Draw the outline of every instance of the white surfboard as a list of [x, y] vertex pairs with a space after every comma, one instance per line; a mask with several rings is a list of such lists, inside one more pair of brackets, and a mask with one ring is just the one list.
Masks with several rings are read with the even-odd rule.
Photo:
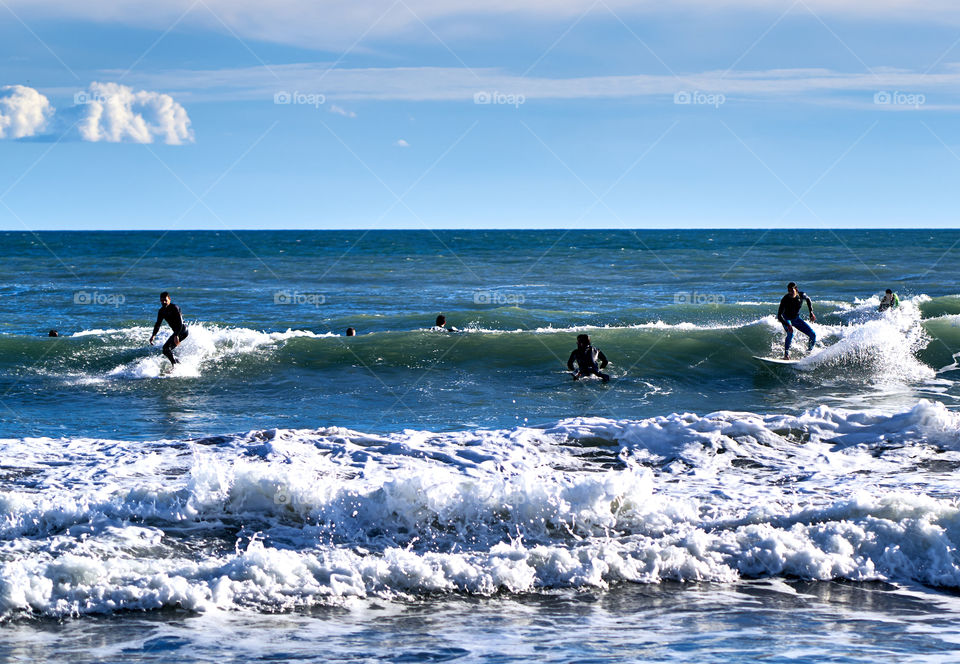
[[811, 363], [805, 362], [816, 357], [825, 349], [818, 347], [805, 356], [801, 356], [796, 359], [783, 359], [779, 357], [774, 358], [757, 356], [752, 357], [768, 365], [785, 366], [783, 367], [800, 365], [802, 361], [804, 366], [798, 367], [802, 369], [807, 368], [811, 368]]
[[782, 366], [793, 366], [799, 363], [802, 359], [790, 359], [788, 360], [780, 358], [772, 358], [757, 356], [752, 356], [756, 359], [768, 364]]

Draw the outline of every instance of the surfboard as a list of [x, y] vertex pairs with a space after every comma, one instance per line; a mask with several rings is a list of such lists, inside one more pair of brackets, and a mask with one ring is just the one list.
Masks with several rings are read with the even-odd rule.
[[757, 356], [752, 356], [757, 360], [761, 361], [768, 364], [780, 366], [793, 366], [797, 364], [801, 361], [800, 359], [794, 360], [787, 360], [780, 358], [772, 358]]

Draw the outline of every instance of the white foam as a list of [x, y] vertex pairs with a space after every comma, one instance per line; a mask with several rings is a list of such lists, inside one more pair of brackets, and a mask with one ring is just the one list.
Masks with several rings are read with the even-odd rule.
[[605, 325], [601, 326], [593, 325], [587, 325], [559, 328], [550, 326], [537, 328], [532, 331], [537, 334], [574, 333], [603, 330], [686, 330], [695, 331], [740, 329], [761, 323], [765, 319], [758, 319], [751, 321], [733, 324], [707, 323], [693, 323], [689, 322], [669, 323], [659, 320], [652, 322], [617, 326]]
[[[838, 325], [828, 325], [818, 322], [810, 323], [818, 339], [818, 348], [807, 356], [802, 355], [808, 338], [795, 330], [792, 355], [801, 359], [796, 368], [803, 370], [824, 370], [835, 376], [838, 371], [858, 370], [875, 383], [904, 383], [926, 381], [934, 378], [937, 372], [917, 359], [917, 354], [929, 343], [930, 338], [921, 324], [921, 315], [916, 303], [927, 296], [918, 296], [903, 302], [899, 308], [882, 313], [876, 311], [875, 303], [869, 302], [851, 310], [856, 312], [856, 316], [847, 316], [845, 321]], [[773, 315], [762, 320], [772, 333], [769, 353], [776, 356], [783, 351], [783, 327]]]
[[[853, 411], [820, 407], [795, 415], [722, 411], [705, 415], [678, 413], [643, 420], [569, 419], [546, 429], [477, 430], [443, 433], [416, 430], [376, 436], [341, 428], [260, 431], [198, 443], [55, 439], [0, 440], [0, 452], [29, 482], [2, 479], [0, 534], [6, 543], [0, 569], [0, 618], [27, 611], [51, 616], [177, 606], [193, 610], [282, 609], [376, 595], [460, 591], [475, 593], [526, 592], [558, 586], [604, 587], [617, 582], [700, 581], [730, 582], [745, 576], [790, 575], [809, 579], [902, 580], [960, 588], [960, 567], [954, 553], [960, 543], [960, 519], [955, 489], [960, 458], [960, 415], [940, 403], [923, 401], [903, 412]], [[948, 465], [938, 471], [923, 467], [927, 461]]]
[[[339, 336], [334, 333], [318, 334], [310, 331], [289, 329], [284, 332], [262, 332], [246, 328], [223, 327], [193, 322], [188, 325], [189, 335], [174, 351], [179, 363], [170, 370], [166, 370], [170, 362], [161, 354], [160, 349], [166, 338], [164, 329], [155, 343], [156, 353], [117, 366], [101, 375], [84, 377], [83, 382], [101, 382], [105, 380], [155, 378], [159, 377], [180, 378], [201, 376], [206, 367], [233, 356], [255, 353], [262, 348], [275, 345], [287, 340], [297, 338], [323, 338]], [[137, 328], [119, 330], [89, 331], [75, 335], [120, 333], [133, 340], [146, 340], [149, 336], [149, 328]]]

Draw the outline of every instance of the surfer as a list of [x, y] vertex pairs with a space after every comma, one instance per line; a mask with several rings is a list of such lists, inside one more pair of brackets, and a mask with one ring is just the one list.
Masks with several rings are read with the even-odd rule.
[[793, 336], [794, 327], [809, 337], [808, 351], [812, 350], [816, 341], [816, 334], [804, 320], [799, 317], [804, 302], [806, 302], [812, 322], [816, 322], [816, 317], [812, 309], [812, 303], [809, 297], [803, 292], [798, 290], [795, 282], [790, 282], [787, 287], [789, 292], [781, 299], [777, 315], [777, 319], [784, 327], [787, 334], [785, 342], [784, 359], [789, 359], [789, 352]]
[[885, 290], [885, 294], [881, 300], [878, 311], [882, 312], [891, 308], [898, 308], [900, 304], [899, 297], [889, 288]]
[[172, 303], [168, 292], [164, 291], [159, 297], [162, 305], [158, 312], [157, 319], [149, 343], [152, 345], [163, 321], [167, 322], [173, 331], [173, 333], [164, 345], [162, 352], [174, 365], [178, 363], [171, 350], [176, 347], [188, 336], [187, 328], [184, 324], [180, 307]]
[[608, 365], [608, 361], [602, 351], [592, 346], [588, 334], [579, 334], [577, 338], [577, 347], [569, 357], [567, 365], [569, 371], [574, 371], [575, 360], [579, 369], [573, 375], [573, 380], [592, 375], [598, 376], [605, 382], [610, 381], [610, 376], [599, 371]]
[[348, 337], [355, 336], [356, 332], [355, 328], [349, 326], [346, 330], [346, 336]]
[[438, 332], [457, 332], [458, 330], [453, 327], [446, 327], [446, 319], [443, 314], [439, 314], [436, 319], [435, 325], [431, 330]]

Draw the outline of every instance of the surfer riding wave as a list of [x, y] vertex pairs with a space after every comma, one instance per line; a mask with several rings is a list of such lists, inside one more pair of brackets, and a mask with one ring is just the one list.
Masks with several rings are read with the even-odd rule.
[[808, 351], [812, 350], [816, 342], [816, 335], [812, 328], [800, 317], [801, 308], [805, 302], [809, 311], [811, 321], [816, 323], [816, 317], [813, 311], [811, 299], [803, 292], [799, 291], [795, 282], [790, 282], [787, 287], [788, 291], [781, 300], [776, 319], [783, 325], [786, 332], [785, 346], [783, 359], [788, 361], [794, 327], [809, 337]]
[[163, 321], [167, 322], [173, 332], [163, 347], [162, 354], [169, 359], [172, 365], [176, 365], [178, 361], [171, 352], [188, 336], [188, 331], [183, 321], [182, 313], [178, 305], [173, 304], [168, 292], [164, 291], [160, 296], [161, 306], [158, 312], [157, 319], [149, 343], [152, 345]]

